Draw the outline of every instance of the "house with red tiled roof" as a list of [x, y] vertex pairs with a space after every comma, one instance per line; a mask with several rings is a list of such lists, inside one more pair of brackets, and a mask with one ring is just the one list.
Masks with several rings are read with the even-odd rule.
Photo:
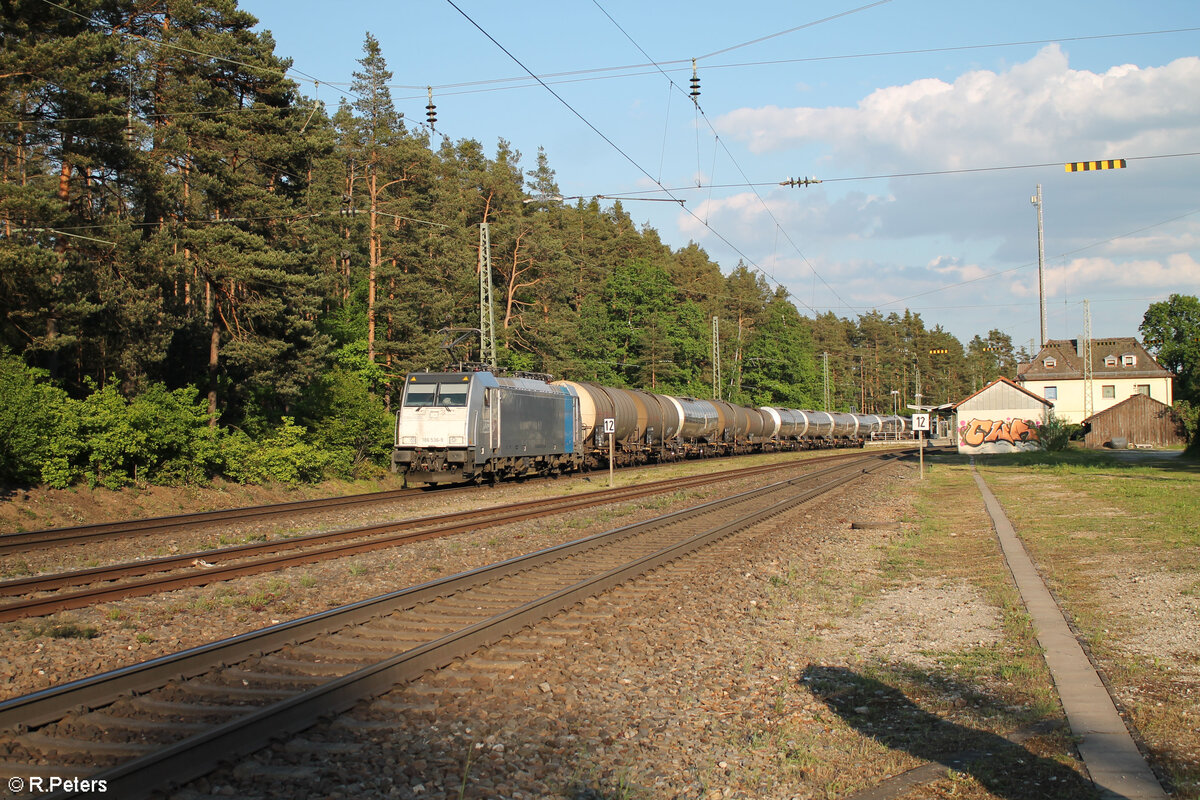
[[[1136, 394], [1142, 394], [1169, 406], [1173, 403], [1173, 374], [1158, 364], [1133, 336], [1091, 340], [1091, 368], [1092, 372], [1091, 413], [1096, 414], [1118, 404]], [[1085, 414], [1084, 345], [1081, 339], [1048, 340], [1032, 361], [1018, 366], [1017, 382], [1022, 388], [1054, 403], [1055, 416], [1067, 422], [1078, 423], [1083, 421]]]

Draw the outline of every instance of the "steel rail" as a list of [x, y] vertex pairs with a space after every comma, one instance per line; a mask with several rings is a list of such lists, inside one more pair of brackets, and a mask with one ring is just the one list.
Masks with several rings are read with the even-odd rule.
[[[404, 609], [527, 569], [553, 559], [573, 555], [651, 525], [661, 525], [702, 514], [719, 506], [774, 490], [775, 483], [654, 518], [512, 558], [489, 565], [261, 629], [0, 702], [0, 730], [24, 730], [43, 726], [79, 709], [91, 710], [107, 705], [125, 695], [140, 693], [159, 687], [177, 678], [197, 676], [221, 664], [228, 664], [302, 642], [400, 610]], [[811, 474], [781, 482], [790, 485], [820, 476]], [[863, 457], [885, 463], [880, 455]], [[842, 469], [862, 469], [855, 465], [845, 465]]]
[[[123, 536], [143, 536], [165, 531], [176, 531], [182, 528], [197, 528], [219, 523], [241, 520], [259, 520], [317, 510], [332, 510], [347, 506], [379, 504], [436, 492], [482, 491], [474, 485], [416, 489], [398, 489], [336, 497], [331, 497], [190, 513], [22, 532], [0, 534], [0, 556], [25, 552], [52, 546], [67, 546]], [[838, 458], [841, 454], [833, 456], [823, 456], [816, 460]]]
[[389, 502], [406, 497], [426, 493], [420, 489], [397, 489], [368, 493], [207, 511], [59, 528], [54, 528], [0, 535], [0, 555], [24, 552], [46, 546], [79, 544], [116, 536], [145, 535], [187, 527], [194, 527], [241, 519], [261, 519], [323, 509], [335, 509], [343, 506]]
[[[266, 706], [150, 753], [91, 775], [91, 779], [105, 781], [107, 789], [122, 797], [145, 797], [154, 791], [199, 777], [220, 764], [259, 749], [274, 740], [309, 727], [321, 718], [344, 712], [363, 699], [383, 693], [398, 684], [412, 681], [428, 670], [441, 668], [458, 658], [522, 630], [639, 575], [686, 556], [726, 536], [759, 523], [890, 462], [890, 458], [875, 456], [871, 467], [842, 467], [844, 474], [818, 486], [751, 511], [617, 567], [605, 571], [411, 649]], [[634, 532], [702, 515], [710, 510], [778, 492], [814, 477], [810, 475], [790, 479], [689, 509], [504, 562], [510, 571], [524, 571], [560, 559], [565, 551], [594, 547], [603, 539], [632, 536]], [[500, 565], [454, 577], [463, 581]], [[64, 792], [61, 797], [79, 796]], [[223, 663], [230, 663], [228, 652]]]
[[[95, 604], [212, 583], [372, 551], [573, 510], [769, 472], [805, 466], [812, 462], [799, 461], [782, 465], [769, 465], [705, 475], [663, 480], [647, 484], [529, 502], [507, 504], [474, 511], [457, 512], [322, 533], [55, 574], [16, 579], [0, 583], [0, 595], [30, 594], [92, 583], [110, 582], [129, 577], [189, 568], [187, 572], [110, 585], [47, 597], [29, 598], [0, 605], [0, 623], [90, 606]], [[301, 554], [275, 556], [230, 564], [211, 563], [215, 561], [250, 557], [262, 553], [279, 553], [310, 547]]]

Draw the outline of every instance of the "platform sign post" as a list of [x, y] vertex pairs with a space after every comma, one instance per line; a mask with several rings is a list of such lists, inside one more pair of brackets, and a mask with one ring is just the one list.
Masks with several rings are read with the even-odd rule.
[[912, 415], [912, 429], [919, 434], [919, 477], [923, 481], [923, 454], [925, 446], [925, 433], [930, 430], [930, 414], [926, 413], [921, 413]]
[[603, 433], [609, 438], [609, 488], [613, 488], [614, 482], [613, 478], [615, 447], [615, 418], [603, 418]]

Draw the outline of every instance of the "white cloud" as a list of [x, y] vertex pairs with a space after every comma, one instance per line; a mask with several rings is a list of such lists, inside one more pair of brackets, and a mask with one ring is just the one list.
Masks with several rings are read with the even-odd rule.
[[[1093, 292], [1111, 294], [1113, 290], [1125, 288], [1148, 292], [1159, 290], [1200, 286], [1200, 265], [1191, 253], [1177, 253], [1163, 260], [1139, 260], [1115, 261], [1105, 258], [1077, 258], [1062, 266], [1048, 266], [1046, 270], [1046, 296], [1070, 295], [1087, 297], [1091, 286]], [[1036, 278], [1032, 290], [1036, 294]]]
[[1063, 157], [1064, 148], [1070, 148], [1078, 159], [1112, 158], [1135, 153], [1161, 153], [1179, 143], [1194, 142], [1200, 126], [1200, 106], [1194, 99], [1200, 89], [1200, 57], [1181, 58], [1161, 68], [1117, 65], [1102, 73], [1070, 69], [1067, 57], [1057, 45], [1047, 46], [1029, 61], [1002, 72], [981, 70], [965, 73], [952, 83], [930, 78], [875, 90], [853, 107], [740, 109], [720, 117], [715, 125], [724, 136], [745, 140], [754, 152], [784, 151], [815, 143], [827, 145], [837, 162], [891, 169], [951, 169], [1000, 163], [1020, 153], [1022, 163]]

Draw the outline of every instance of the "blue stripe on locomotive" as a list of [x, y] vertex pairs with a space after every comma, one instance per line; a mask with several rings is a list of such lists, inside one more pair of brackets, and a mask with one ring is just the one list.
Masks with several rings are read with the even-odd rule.
[[575, 452], [575, 441], [577, 434], [575, 422], [575, 399], [570, 393], [566, 391], [566, 387], [559, 387], [565, 396], [564, 440], [565, 442], [565, 452], [569, 454]]

